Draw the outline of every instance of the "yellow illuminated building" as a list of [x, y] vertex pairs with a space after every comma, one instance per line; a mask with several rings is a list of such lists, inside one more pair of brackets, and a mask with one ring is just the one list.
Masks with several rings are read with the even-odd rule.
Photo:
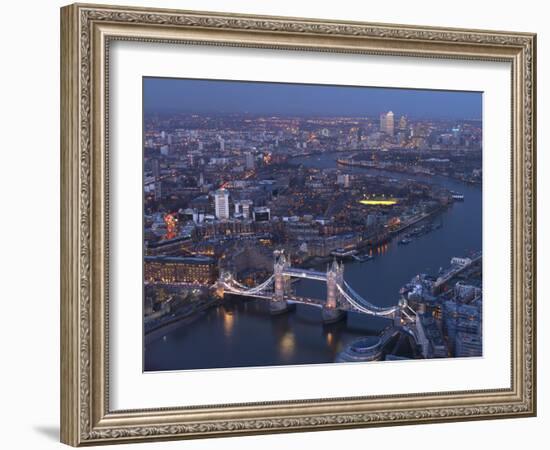
[[394, 205], [398, 203], [397, 199], [393, 198], [374, 198], [370, 199], [363, 199], [358, 202], [361, 204], [371, 206], [390, 206]]

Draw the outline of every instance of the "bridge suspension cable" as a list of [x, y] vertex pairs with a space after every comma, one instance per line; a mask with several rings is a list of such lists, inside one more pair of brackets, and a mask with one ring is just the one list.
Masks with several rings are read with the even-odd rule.
[[231, 285], [224, 281], [225, 282], [222, 282], [223, 287], [226, 289], [226, 292], [245, 296], [260, 296], [261, 293], [262, 295], [262, 291], [258, 291], [256, 290], [252, 291], [251, 289], [244, 289]]
[[406, 317], [410, 320], [408, 321], [414, 322], [414, 320], [408, 313], [403, 310], [402, 311], [402, 312], [405, 316]]
[[416, 317], [416, 311], [407, 304], [406, 306], [411, 313], [412, 313], [413, 317]]
[[263, 291], [273, 283], [274, 277], [272, 274], [269, 278], [259, 285], [254, 287], [250, 288], [240, 283], [232, 277], [227, 281], [223, 281], [224, 286], [231, 291], [251, 295], [259, 293]]
[[347, 301], [353, 306], [360, 311], [369, 314], [377, 316], [386, 316], [394, 314], [395, 312], [399, 310], [399, 306], [395, 306], [387, 308], [378, 307], [373, 305], [362, 297], [350, 287], [348, 283], [344, 281], [344, 286], [350, 291], [351, 295], [344, 290], [342, 286], [338, 285], [338, 289]]

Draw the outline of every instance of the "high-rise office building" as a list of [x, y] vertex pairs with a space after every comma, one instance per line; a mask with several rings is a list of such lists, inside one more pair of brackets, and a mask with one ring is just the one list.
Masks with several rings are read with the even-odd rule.
[[405, 131], [407, 128], [407, 120], [405, 116], [403, 115], [402, 115], [399, 120], [399, 126], [398, 126], [401, 131]]
[[220, 189], [215, 192], [214, 196], [215, 204], [215, 212], [216, 218], [221, 220], [229, 218], [229, 192], [225, 189]]
[[380, 116], [380, 131], [385, 133], [391, 136], [393, 136], [394, 132], [394, 115], [392, 111], [387, 112], [389, 113], [382, 113]]
[[386, 131], [389, 135], [393, 136], [394, 132], [394, 115], [392, 111], [391, 111], [387, 113], [386, 118]]
[[244, 219], [249, 219], [251, 215], [251, 207], [253, 203], [251, 200], [245, 200], [240, 200], [235, 202], [235, 217], [239, 216]]
[[242, 214], [244, 219], [249, 219], [251, 216], [251, 209], [253, 202], [250, 200], [242, 200], [241, 203]]

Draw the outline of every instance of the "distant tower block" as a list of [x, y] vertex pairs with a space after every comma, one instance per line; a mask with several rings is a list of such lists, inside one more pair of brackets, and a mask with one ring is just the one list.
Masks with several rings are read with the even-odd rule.
[[253, 202], [250, 200], [242, 200], [241, 202], [242, 214], [244, 219], [250, 219], [251, 215], [251, 210]]
[[341, 320], [346, 316], [345, 311], [338, 309], [341, 297], [339, 287], [342, 287], [343, 281], [344, 265], [334, 260], [332, 264], [327, 271], [327, 279], [326, 283], [327, 291], [326, 303], [322, 311], [323, 321], [326, 323], [332, 323]]
[[274, 255], [275, 260], [274, 267], [274, 292], [272, 301], [270, 303], [270, 310], [271, 314], [279, 314], [288, 311], [288, 304], [284, 298], [290, 293], [290, 277], [284, 275], [284, 271], [290, 267], [290, 263], [286, 257], [283, 250], [275, 250]]
[[382, 113], [380, 116], [380, 123], [379, 127], [381, 132], [387, 133], [388, 135], [393, 136], [394, 132], [394, 115], [392, 111], [387, 112], [389, 113]]
[[407, 128], [407, 119], [406, 117], [402, 115], [399, 120], [399, 128], [401, 131], [405, 131]]
[[394, 115], [392, 111], [389, 111], [386, 115], [386, 130], [385, 130], [388, 135], [393, 136], [394, 134]]
[[216, 218], [222, 220], [229, 219], [229, 192], [225, 189], [220, 189], [215, 192], [214, 196], [215, 204], [215, 210]]

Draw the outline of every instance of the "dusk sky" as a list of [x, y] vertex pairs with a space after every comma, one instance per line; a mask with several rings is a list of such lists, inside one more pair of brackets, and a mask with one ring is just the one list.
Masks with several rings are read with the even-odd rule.
[[397, 115], [403, 114], [413, 118], [454, 119], [482, 119], [482, 92], [447, 91], [337, 86], [255, 82], [179, 79], [143, 77], [144, 110], [149, 113], [175, 112], [192, 113], [236, 113], [326, 116], [337, 115], [360, 116], [376, 115], [391, 110]]

